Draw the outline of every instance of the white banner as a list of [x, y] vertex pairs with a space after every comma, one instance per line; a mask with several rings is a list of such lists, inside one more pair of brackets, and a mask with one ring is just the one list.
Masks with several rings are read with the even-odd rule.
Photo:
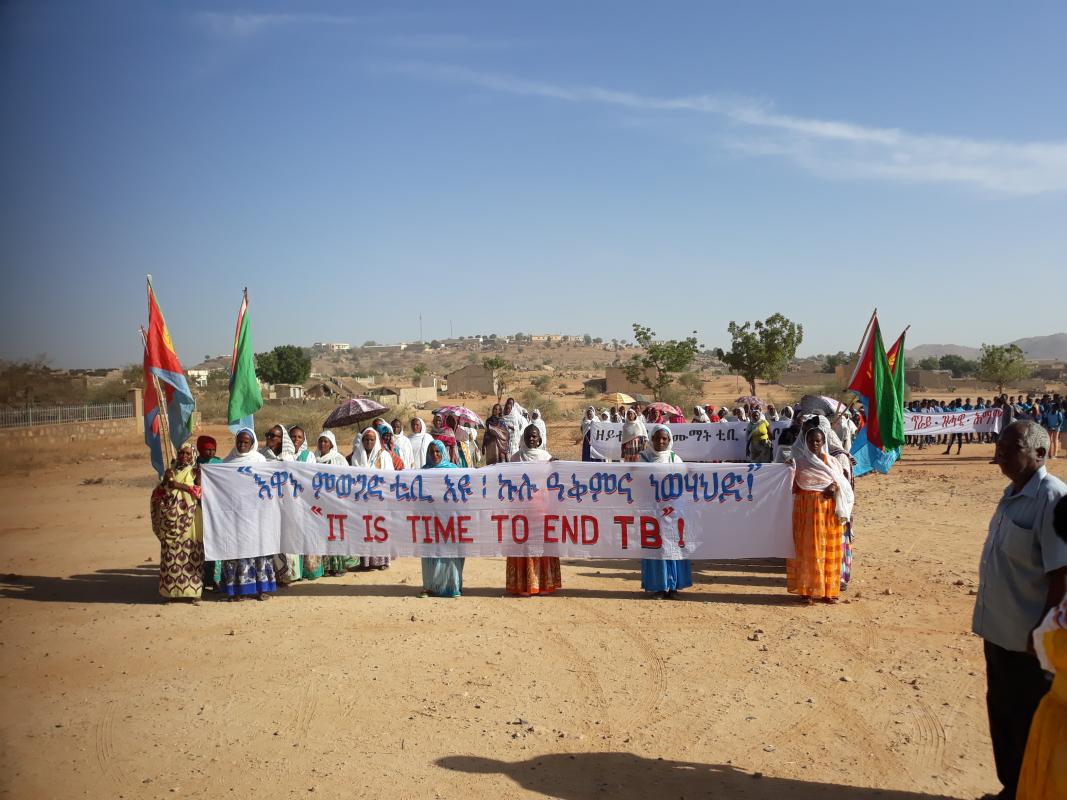
[[477, 470], [449, 469], [390, 472], [289, 462], [240, 466], [220, 464], [202, 466], [205, 557], [213, 561], [282, 553], [377, 556], [557, 556], [569, 558], [695, 558], [792, 557], [792, 467], [788, 465], [604, 464], [559, 461], [543, 463], [505, 463]]
[[[746, 443], [747, 422], [730, 422], [726, 423], [675, 423], [666, 425], [672, 432], [674, 450], [685, 462], [747, 462]], [[602, 457], [611, 461], [621, 461], [621, 440], [622, 423], [614, 423], [595, 420], [591, 428], [591, 446]], [[770, 422], [773, 452], [777, 455], [777, 441], [780, 433], [790, 427], [791, 421]]]
[[1002, 411], [997, 407], [984, 410], [942, 413], [928, 413], [904, 412], [904, 435], [934, 435], [978, 433], [999, 433], [1001, 428]]

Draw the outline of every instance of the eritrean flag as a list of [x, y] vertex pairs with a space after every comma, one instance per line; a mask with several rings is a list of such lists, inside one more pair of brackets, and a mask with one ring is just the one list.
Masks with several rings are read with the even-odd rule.
[[148, 330], [144, 332], [144, 373], [145, 381], [143, 407], [144, 411], [145, 441], [150, 450], [152, 464], [161, 476], [168, 466], [164, 461], [161, 433], [163, 428], [159, 414], [161, 404], [153, 378], [157, 379], [164, 396], [162, 404], [166, 409], [170, 440], [176, 450], [191, 435], [191, 421], [195, 403], [184, 370], [176, 353], [166, 324], [155, 297], [150, 275], [147, 286], [149, 314]]
[[[846, 388], [855, 392], [865, 399], [868, 409], [866, 430], [869, 443], [884, 451], [898, 448], [904, 443], [903, 426], [903, 368], [897, 370], [895, 376], [885, 350], [876, 314], [872, 319], [853, 377]], [[903, 334], [894, 347], [894, 363], [900, 359], [898, 347], [903, 341]]]
[[253, 427], [254, 413], [262, 407], [263, 401], [256, 373], [248, 310], [248, 296], [246, 288], [238, 316], [230, 372], [230, 393], [227, 418], [230, 429], [235, 433], [242, 427]]

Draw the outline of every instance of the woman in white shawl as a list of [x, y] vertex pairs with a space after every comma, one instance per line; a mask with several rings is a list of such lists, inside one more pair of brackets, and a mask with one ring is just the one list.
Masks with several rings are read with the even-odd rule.
[[285, 425], [278, 424], [268, 430], [265, 435], [265, 445], [259, 450], [266, 461], [296, 461], [296, 449]]
[[[223, 560], [219, 589], [227, 594], [232, 602], [250, 596], [255, 596], [260, 600], [270, 599], [270, 593], [276, 591], [277, 585], [272, 556], [259, 556], [245, 559]], [[234, 447], [224, 460], [224, 463], [245, 465], [262, 463], [267, 459], [257, 448], [258, 442], [254, 431], [250, 428], [242, 428], [236, 434]]]
[[710, 423], [710, 420], [704, 407], [697, 405], [694, 408], [694, 414], [692, 420], [693, 423]]
[[421, 417], [415, 416], [410, 420], [411, 434], [407, 437], [412, 450], [414, 468], [420, 469], [425, 466], [427, 458], [427, 451], [434, 438], [427, 432], [425, 422]]
[[[383, 471], [395, 471], [391, 453], [382, 447], [378, 432], [373, 427], [369, 427], [353, 440], [352, 466]], [[361, 556], [360, 561], [361, 566], [366, 569], [375, 568], [381, 570], [388, 568], [390, 561], [388, 556]]]
[[839, 462], [830, 456], [827, 444], [831, 436], [828, 420], [821, 416], [804, 422], [801, 439], [794, 444], [792, 452], [796, 468], [794, 484], [793, 532], [796, 558], [787, 560], [787, 590], [811, 603], [818, 599], [835, 603], [840, 593], [842, 562], [843, 526], [851, 515], [854, 501], [854, 492]]
[[530, 424], [536, 425], [541, 435], [542, 448], [543, 447], [547, 448], [547, 427], [540, 410], [538, 409], [534, 409], [531, 414]]
[[[274, 461], [293, 462], [297, 461], [297, 450], [286, 426], [278, 424], [268, 430], [265, 435], [266, 442], [260, 451], [266, 461]], [[302, 558], [297, 554], [276, 554], [273, 559], [277, 580], [281, 585], [287, 585], [302, 579]]]
[[352, 443], [353, 449], [351, 460], [351, 466], [386, 471], [394, 471], [393, 463], [391, 454], [382, 447], [378, 432], [372, 427], [368, 427], [359, 435], [354, 438]]
[[621, 444], [622, 460], [628, 462], [637, 462], [648, 441], [648, 431], [644, 422], [640, 417], [635, 409], [631, 407], [627, 410], [621, 433]]
[[[533, 595], [550, 594], [562, 586], [560, 562], [559, 557], [537, 556], [522, 556], [506, 558], [506, 590], [509, 594], [526, 597]], [[531, 423], [524, 430], [521, 445], [517, 453], [510, 458], [511, 462], [546, 462], [554, 459], [544, 447], [539, 428], [535, 423]]]
[[[661, 539], [664, 551], [672, 550], [669, 554], [677, 557], [670, 559], [641, 559], [642, 589], [653, 594], [658, 599], [675, 599], [677, 591], [693, 586], [691, 565], [677, 545], [677, 535], [670, 531]], [[645, 463], [668, 464], [684, 464], [683, 460], [673, 450], [673, 438], [669, 428], [662, 424], [654, 424], [651, 428], [647, 445], [640, 455], [640, 461]], [[662, 524], [667, 525], [669, 521], [665, 516]]]
[[507, 423], [509, 431], [509, 437], [508, 457], [513, 456], [519, 449], [522, 439], [523, 432], [527, 424], [526, 417], [520, 412], [521, 407], [510, 396], [506, 401], [503, 409], [504, 413], [504, 418]]
[[[347, 569], [348, 557], [344, 556], [307, 556], [303, 559], [305, 579], [314, 579], [323, 575], [338, 576], [344, 575]], [[317, 450], [316, 457], [318, 464], [340, 467], [349, 467], [349, 462], [338, 449], [335, 435], [332, 431], [326, 430], [319, 434], [317, 440]]]
[[400, 419], [394, 419], [390, 425], [393, 431], [393, 444], [396, 451], [404, 463], [404, 469], [411, 469], [421, 467], [421, 463], [415, 464], [413, 449], [410, 441], [403, 431], [403, 425]]
[[349, 466], [348, 462], [338, 449], [335, 434], [328, 430], [321, 433], [317, 440], [317, 445], [318, 449], [316, 458], [318, 463], [328, 465], [345, 467]]

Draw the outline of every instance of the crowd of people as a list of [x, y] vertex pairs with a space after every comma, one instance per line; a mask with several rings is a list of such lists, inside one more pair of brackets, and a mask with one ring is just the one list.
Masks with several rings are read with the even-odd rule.
[[[356, 571], [389, 569], [388, 556], [327, 556], [286, 553], [204, 563], [202, 540], [200, 465], [216, 463], [247, 464], [275, 461], [347, 465], [376, 470], [474, 468], [505, 462], [555, 461], [548, 447], [548, 429], [538, 409], [528, 412], [510, 397], [505, 404], [496, 404], [482, 426], [480, 443], [476, 425], [453, 414], [434, 414], [429, 428], [419, 415], [411, 419], [406, 433], [401, 420], [376, 418], [353, 438], [349, 455], [340, 452], [334, 431], [322, 431], [312, 445], [302, 427], [277, 424], [265, 431], [263, 446], [252, 428], [239, 429], [227, 457], [218, 458], [216, 440], [206, 435], [182, 446], [151, 497], [153, 526], [162, 546], [160, 592], [165, 598], [199, 600], [205, 587], [235, 601], [244, 598], [268, 599], [283, 585]], [[847, 443], [856, 429], [851, 406], [832, 417], [801, 413], [799, 407], [776, 408], [751, 402], [731, 408], [695, 407], [693, 422], [745, 422], [748, 460], [764, 463], [772, 460], [770, 421], [789, 419], [793, 425], [780, 435], [786, 446], [778, 449], [797, 465], [793, 525], [798, 555], [787, 567], [787, 590], [808, 602], [834, 602], [851, 579], [853, 474]], [[623, 462], [681, 463], [666, 423], [685, 420], [677, 409], [658, 403], [643, 409], [635, 405], [603, 411], [599, 419], [621, 418]], [[505, 572], [506, 591], [517, 596], [552, 594], [562, 586], [559, 558], [545, 557], [507, 557]], [[671, 599], [693, 584], [691, 565], [679, 550], [672, 559], [644, 559], [641, 565], [641, 588], [658, 598]], [[463, 558], [424, 558], [422, 596], [457, 597], [462, 593]], [[589, 444], [589, 427], [596, 411], [590, 406], [581, 425], [583, 461], [604, 461]]]
[[[1050, 443], [1048, 458], [1053, 459], [1059, 456], [1060, 451], [1067, 452], [1067, 400], [1058, 393], [1047, 393], [1037, 398], [1032, 395], [1001, 395], [988, 399], [978, 396], [973, 404], [970, 397], [949, 400], [929, 399], [914, 400], [906, 405], [906, 411], [925, 414], [958, 413], [996, 409], [1001, 413], [1001, 431], [1016, 420], [1028, 420], [1042, 427], [1049, 433]], [[944, 456], [950, 454], [952, 446], [956, 444], [956, 453], [960, 454], [964, 443], [994, 443], [999, 433], [988, 432], [984, 433], [959, 433], [944, 435], [914, 435], [906, 437], [906, 444], [921, 449], [931, 446], [945, 446]]]

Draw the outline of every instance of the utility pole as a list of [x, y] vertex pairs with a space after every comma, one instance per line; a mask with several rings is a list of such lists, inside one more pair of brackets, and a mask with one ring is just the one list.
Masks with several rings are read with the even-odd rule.
[[449, 338], [452, 339], [454, 338], [453, 328], [453, 324], [451, 319], [449, 323], [450, 327], [450, 334]]
[[420, 312], [419, 319], [419, 341], [422, 342], [423, 340], [423, 328], [422, 315]]

